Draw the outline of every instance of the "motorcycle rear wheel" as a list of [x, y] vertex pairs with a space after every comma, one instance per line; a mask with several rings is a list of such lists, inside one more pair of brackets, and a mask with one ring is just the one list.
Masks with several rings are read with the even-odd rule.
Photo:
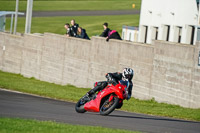
[[115, 97], [113, 97], [112, 101], [109, 102], [109, 98], [106, 100], [105, 101], [101, 107], [100, 108], [100, 115], [105, 115], [103, 116], [108, 115], [110, 114], [110, 113], [114, 111], [117, 106], [119, 102], [119, 98]]

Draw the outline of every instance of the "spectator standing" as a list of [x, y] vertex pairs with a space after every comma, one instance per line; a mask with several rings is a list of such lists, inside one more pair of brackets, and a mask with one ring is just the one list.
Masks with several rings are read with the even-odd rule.
[[76, 22], [75, 24], [75, 20], [73, 18], [71, 21], [71, 27], [73, 36], [76, 37], [77, 35], [77, 30], [79, 26]]
[[106, 21], [103, 25], [104, 30], [101, 34], [100, 36], [103, 37], [108, 37], [108, 34], [110, 30], [108, 27], [108, 23]]
[[70, 27], [69, 23], [66, 23], [64, 26], [64, 27], [66, 30], [66, 35], [67, 37], [72, 36], [73, 36], [71, 27]]
[[116, 30], [110, 30], [109, 34], [108, 32], [108, 36], [106, 40], [107, 41], [109, 41], [109, 39], [115, 39], [122, 40], [119, 34]]
[[90, 39], [87, 34], [85, 29], [81, 28], [83, 27], [78, 27], [77, 31], [78, 29], [77, 34], [77, 36], [76, 37], [84, 39], [86, 39], [90, 40]]

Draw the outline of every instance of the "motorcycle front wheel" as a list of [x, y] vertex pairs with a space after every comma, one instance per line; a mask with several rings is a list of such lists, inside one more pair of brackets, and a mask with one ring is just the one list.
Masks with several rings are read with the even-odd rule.
[[117, 106], [119, 102], [119, 98], [115, 97], [113, 97], [113, 98], [109, 103], [109, 98], [106, 100], [105, 101], [101, 107], [100, 108], [100, 115], [107, 115], [111, 113], [113, 111], [114, 111]]
[[80, 99], [75, 106], [75, 108], [76, 112], [81, 113], [85, 113], [86, 111], [84, 108], [84, 106], [87, 102], [91, 100], [89, 97], [88, 98], [86, 94], [85, 96]]

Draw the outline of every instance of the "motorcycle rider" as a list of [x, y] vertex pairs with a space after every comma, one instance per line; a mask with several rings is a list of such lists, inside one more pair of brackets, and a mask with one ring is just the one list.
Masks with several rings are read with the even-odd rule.
[[[108, 84], [109, 83], [113, 84], [114, 85], [120, 84], [119, 83], [119, 82], [123, 84], [125, 83], [127, 87], [127, 91], [128, 95], [126, 95], [126, 99], [129, 100], [131, 97], [132, 93], [132, 89], [133, 85], [132, 81], [131, 81], [134, 75], [134, 71], [130, 68], [124, 68], [123, 72], [121, 73], [118, 72], [114, 73], [107, 73], [106, 75], [107, 81], [105, 81], [97, 82], [96, 86], [88, 92], [89, 97], [90, 96], [97, 92], [98, 91], [100, 91], [104, 89]], [[121, 105], [119, 107], [120, 109], [123, 103], [121, 103]]]

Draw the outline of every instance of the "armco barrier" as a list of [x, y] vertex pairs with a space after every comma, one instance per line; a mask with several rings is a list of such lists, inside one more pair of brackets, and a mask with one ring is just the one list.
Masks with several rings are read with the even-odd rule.
[[105, 41], [105, 38], [96, 37], [92, 37], [92, 40], [86, 40], [75, 38], [68, 38], [64, 36], [49, 33], [45, 33], [43, 36], [31, 35], [33, 34], [21, 36], [12, 35], [4, 33], [0, 33], [0, 69], [7, 72], [19, 73], [27, 77], [34, 77], [41, 80], [61, 84], [71, 84], [80, 87], [92, 87], [95, 81], [105, 80], [105, 74], [108, 72], [122, 71], [123, 67], [132, 67], [135, 71], [135, 75], [133, 79], [134, 84], [133, 91], [133, 96], [140, 99], [148, 99], [155, 98], [156, 101], [180, 105], [184, 107], [196, 108], [200, 108], [200, 66], [198, 66], [198, 62], [200, 47], [200, 41], [195, 45], [176, 44], [163, 41], [155, 41], [152, 45], [137, 43], [115, 40]]

